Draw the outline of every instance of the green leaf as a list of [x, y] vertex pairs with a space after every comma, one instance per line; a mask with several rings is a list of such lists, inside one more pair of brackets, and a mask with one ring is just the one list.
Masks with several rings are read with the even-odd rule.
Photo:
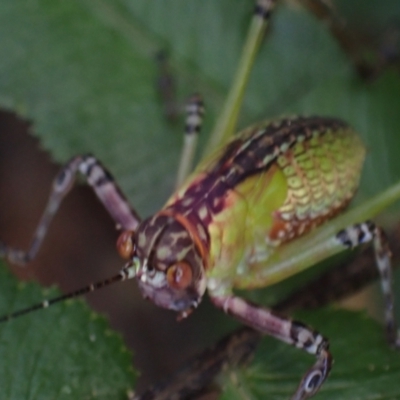
[[[131, 355], [125, 346], [120, 336], [113, 332], [104, 318], [90, 310], [84, 302], [75, 300], [66, 302], [48, 309], [27, 315], [0, 325], [0, 384], [3, 398], [19, 400], [24, 399], [126, 399], [127, 392], [134, 387], [136, 376], [131, 366]], [[45, 298], [53, 297], [60, 293], [54, 289], [41, 290], [35, 283], [17, 283], [2, 262], [0, 270], [1, 289], [0, 294], [0, 313], [5, 314], [36, 303]]]
[[[363, 314], [343, 311], [324, 310], [311, 313], [302, 313], [296, 316], [319, 330], [330, 340], [330, 348], [334, 358], [333, 368], [327, 380], [319, 393], [315, 396], [315, 400], [358, 399], [362, 400], [395, 399], [400, 398], [400, 388], [398, 384], [398, 377], [400, 370], [400, 358], [398, 353], [389, 347], [385, 340], [382, 326], [372, 321]], [[271, 400], [287, 400], [294, 392], [302, 376], [315, 361], [314, 357], [271, 338], [264, 338], [256, 353], [254, 361], [247, 367], [227, 370], [219, 379], [225, 391], [220, 400], [243, 400], [267, 398]]]

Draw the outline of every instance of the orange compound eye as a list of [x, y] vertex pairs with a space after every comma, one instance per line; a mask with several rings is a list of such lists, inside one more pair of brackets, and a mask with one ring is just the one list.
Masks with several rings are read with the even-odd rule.
[[189, 286], [192, 281], [192, 268], [186, 261], [181, 261], [168, 268], [167, 273], [167, 281], [170, 286], [175, 289], [184, 289]]
[[132, 231], [123, 231], [120, 235], [117, 241], [116, 247], [118, 252], [122, 258], [127, 259], [131, 258], [133, 254], [134, 246], [133, 240], [132, 239], [134, 232]]

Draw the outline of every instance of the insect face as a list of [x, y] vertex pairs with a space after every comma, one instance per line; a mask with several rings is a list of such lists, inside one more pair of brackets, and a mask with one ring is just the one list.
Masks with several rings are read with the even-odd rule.
[[206, 287], [206, 282], [203, 260], [189, 231], [175, 218], [160, 213], [142, 222], [139, 227], [136, 236], [136, 246], [133, 261], [136, 265], [136, 277], [140, 288], [145, 298], [152, 300], [156, 305], [180, 312], [183, 317], [199, 304]]

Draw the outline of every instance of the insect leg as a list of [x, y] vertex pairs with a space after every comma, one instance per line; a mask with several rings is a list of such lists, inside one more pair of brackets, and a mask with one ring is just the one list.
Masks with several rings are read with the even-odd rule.
[[295, 346], [308, 352], [316, 356], [317, 360], [313, 366], [305, 374], [291, 400], [304, 400], [314, 395], [319, 389], [327, 377], [331, 367], [332, 361], [332, 357], [329, 351], [329, 343], [322, 335], [301, 323], [276, 315], [267, 309], [256, 305], [236, 296], [212, 296], [211, 299], [215, 305], [253, 328], [261, 332], [272, 336], [284, 342]]
[[237, 122], [245, 91], [256, 55], [263, 40], [270, 16], [277, 0], [257, 0], [252, 20], [248, 32], [234, 80], [229, 93], [226, 99], [221, 113], [214, 127], [206, 147], [205, 156], [207, 156], [215, 147], [227, 142], [231, 136], [235, 133]]
[[348, 218], [344, 214], [335, 220], [311, 234], [290, 243], [279, 252], [279, 259], [272, 257], [262, 264], [263, 269], [255, 263], [251, 264], [251, 268], [257, 271], [251, 278], [244, 277], [241, 282], [235, 283], [236, 288], [254, 286], [256, 282], [258, 287], [272, 284], [307, 268], [326, 258], [342, 251], [346, 248], [353, 248], [362, 244], [372, 241], [375, 255], [375, 259], [381, 278], [381, 284], [385, 300], [385, 318], [389, 342], [396, 347], [400, 347], [400, 339], [395, 322], [394, 311], [394, 304], [392, 290], [391, 255], [386, 238], [382, 230], [369, 221], [359, 224], [354, 224], [334, 234], [330, 225], [336, 223], [341, 224], [340, 218]]
[[362, 205], [352, 209], [338, 216], [314, 230], [287, 243], [280, 247], [279, 250], [271, 254], [268, 259], [250, 260], [248, 264], [250, 269], [255, 273], [240, 275], [233, 285], [240, 290], [240, 288], [247, 289], [250, 287], [264, 287], [281, 281], [286, 278], [305, 270], [319, 262], [338, 253], [342, 252], [345, 248], [341, 242], [336, 238], [337, 233], [346, 227], [351, 226], [357, 221], [366, 221], [373, 217], [398, 200], [400, 193], [400, 183], [394, 185], [388, 189], [367, 201]]
[[201, 129], [204, 112], [204, 104], [200, 95], [194, 93], [188, 100], [186, 106], [186, 117], [185, 128], [184, 143], [181, 155], [180, 164], [178, 170], [176, 184], [177, 189], [182, 184], [191, 171], [198, 140], [198, 135]]
[[57, 211], [61, 202], [73, 186], [78, 172], [85, 176], [88, 183], [93, 189], [100, 200], [118, 226], [125, 230], [135, 231], [140, 221], [138, 214], [133, 210], [107, 170], [101, 164], [96, 158], [90, 155], [73, 157], [61, 170], [53, 182], [52, 189], [46, 206], [35, 232], [29, 248], [27, 251], [11, 248], [0, 241], [0, 256], [5, 258], [14, 263], [24, 265], [35, 257], [42, 243], [52, 219]]
[[376, 264], [380, 274], [381, 286], [384, 297], [385, 311], [385, 319], [388, 342], [397, 348], [400, 348], [400, 339], [395, 320], [394, 309], [394, 301], [392, 289], [392, 278], [391, 255], [386, 236], [383, 230], [370, 221], [367, 222], [351, 226], [339, 232], [335, 237], [346, 247], [353, 248], [363, 243], [372, 241], [375, 255]]
[[[273, 306], [273, 310], [287, 314], [296, 309], [313, 309], [322, 307], [337, 301], [342, 300], [358, 292], [369, 284], [375, 281], [379, 278], [379, 274], [374, 257], [374, 251], [372, 247], [364, 250], [354, 258], [324, 272], [290, 294], [290, 295]], [[392, 265], [393, 269], [399, 266], [400, 254], [400, 249], [397, 245], [399, 239], [400, 225], [398, 224], [389, 232], [387, 232], [388, 245], [392, 254]]]

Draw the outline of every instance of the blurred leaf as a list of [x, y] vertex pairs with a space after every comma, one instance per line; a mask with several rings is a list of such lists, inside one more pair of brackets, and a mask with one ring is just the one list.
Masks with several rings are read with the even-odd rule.
[[[120, 336], [111, 331], [105, 318], [91, 311], [84, 302], [75, 300], [66, 302], [50, 308], [1, 324], [0, 329], [0, 385], [2, 389], [2, 398], [11, 400], [32, 399], [126, 399], [127, 392], [134, 387], [136, 375], [131, 366], [131, 355], [125, 346]], [[2, 262], [0, 270], [1, 289], [0, 294], [0, 313], [5, 314], [39, 302], [44, 298], [55, 297], [59, 292], [53, 289], [41, 290], [36, 284], [17, 283]]]
[[400, 16], [400, 3], [396, 0], [387, 0], [383, 1], [378, 4], [373, 0], [353, 0], [351, 3], [346, 0], [335, 0], [334, 2], [339, 14], [343, 17], [345, 21], [360, 29], [373, 35], [380, 31], [387, 29], [389, 27], [397, 25], [399, 28]]

